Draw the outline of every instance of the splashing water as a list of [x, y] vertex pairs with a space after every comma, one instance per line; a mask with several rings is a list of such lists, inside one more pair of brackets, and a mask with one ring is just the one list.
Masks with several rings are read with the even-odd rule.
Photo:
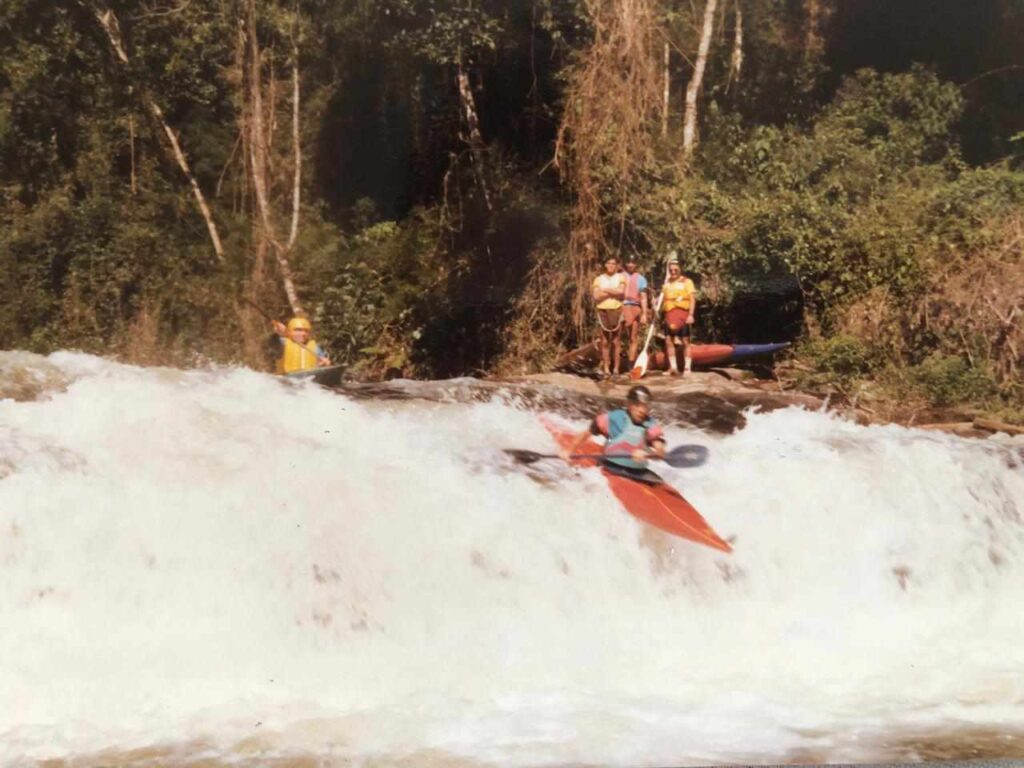
[[37, 386], [32, 396], [0, 400], [0, 760], [6, 763], [192, 741], [216, 756], [310, 754], [354, 761], [439, 753], [452, 763], [641, 765], [768, 761], [809, 750], [830, 760], [873, 758], [855, 735], [964, 725], [1019, 726], [1024, 689], [1024, 483], [1019, 440], [971, 441], [896, 427], [864, 427], [797, 409], [749, 415], [744, 430], [719, 438], [677, 425], [668, 429], [669, 444], [702, 442], [712, 458], [700, 468], [660, 470], [736, 548], [731, 556], [670, 538], [625, 515], [596, 471], [513, 466], [501, 447], [553, 448], [534, 411], [499, 393], [486, 402], [359, 401], [310, 385], [296, 386], [246, 370], [186, 371], [133, 368], [78, 354], [0, 353], [0, 362]]

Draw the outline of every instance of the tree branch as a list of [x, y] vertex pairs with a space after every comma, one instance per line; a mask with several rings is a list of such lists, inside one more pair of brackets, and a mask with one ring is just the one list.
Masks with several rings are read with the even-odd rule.
[[[209, 207], [197, 181], [192, 173], [186, 157], [181, 147], [175, 132], [168, 123], [162, 111], [153, 98], [144, 90], [140, 88], [140, 94], [144, 104], [160, 126], [168, 140], [172, 154], [180, 169], [187, 179], [198, 207], [205, 221], [214, 250], [219, 260], [224, 261], [224, 251], [218, 230]], [[93, 14], [106, 34], [115, 55], [122, 65], [127, 67], [130, 61], [124, 46], [117, 17], [110, 9], [105, 9], [83, 2], [84, 7]]]

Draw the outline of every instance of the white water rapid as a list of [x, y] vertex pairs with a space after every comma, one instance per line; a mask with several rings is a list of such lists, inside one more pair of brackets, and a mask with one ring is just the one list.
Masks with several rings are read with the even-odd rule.
[[1004, 437], [974, 441], [897, 427], [861, 427], [828, 415], [795, 409], [748, 415], [747, 426], [728, 437], [670, 425], [669, 442], [707, 444], [711, 459], [699, 468], [660, 470], [736, 548], [730, 556], [652, 531], [623, 512], [596, 471], [576, 471], [554, 462], [517, 468], [500, 448], [553, 449], [536, 413], [509, 396], [478, 403], [359, 399], [245, 370], [185, 371], [135, 368], [80, 354], [0, 353], [0, 378], [25, 395], [0, 400], [0, 765], [24, 765], [50, 758], [77, 758], [142, 749], [227, 762], [248, 757], [314, 756], [329, 763], [530, 766], [569, 764], [639, 766], [781, 761], [798, 754], [829, 761], [877, 759], [885, 735], [974, 727], [1011, 729], [1024, 723], [1024, 444]]

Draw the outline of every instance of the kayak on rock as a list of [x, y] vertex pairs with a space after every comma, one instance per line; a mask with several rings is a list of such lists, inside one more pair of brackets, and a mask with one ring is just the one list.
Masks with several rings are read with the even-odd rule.
[[[772, 354], [788, 347], [790, 342], [777, 342], [773, 343], [747, 344], [690, 344], [690, 351], [693, 365], [699, 367], [720, 365]], [[595, 342], [562, 355], [555, 366], [556, 370], [571, 371], [580, 371], [590, 369], [597, 365], [601, 355]], [[664, 370], [668, 367], [664, 351], [659, 349], [650, 354], [649, 369]], [[682, 368], [682, 359], [678, 362]]]

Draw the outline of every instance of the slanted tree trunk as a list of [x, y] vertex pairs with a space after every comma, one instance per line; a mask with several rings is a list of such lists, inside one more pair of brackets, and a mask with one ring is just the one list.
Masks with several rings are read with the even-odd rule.
[[[189, 184], [198, 207], [205, 221], [214, 250], [219, 260], [224, 261], [224, 250], [215, 221], [200, 187], [191, 170], [174, 130], [168, 123], [160, 107], [146, 91], [140, 89], [140, 95], [146, 107], [163, 131], [168, 141], [172, 155]], [[113, 11], [86, 4], [87, 9], [94, 15], [103, 29], [116, 56], [123, 66], [128, 67], [130, 63], [121, 35], [119, 22]]]
[[697, 141], [697, 104], [706, 66], [707, 58], [714, 30], [714, 20], [717, 0], [707, 0], [704, 15], [698, 53], [693, 73], [686, 91], [683, 131], [683, 147], [684, 155], [688, 158], [693, 154]]

